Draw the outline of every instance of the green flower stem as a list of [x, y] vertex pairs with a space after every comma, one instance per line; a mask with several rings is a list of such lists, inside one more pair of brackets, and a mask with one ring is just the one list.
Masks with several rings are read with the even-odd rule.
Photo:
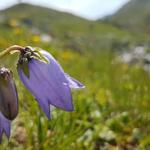
[[8, 48], [1, 52], [0, 53], [0, 58], [1, 58], [7, 55], [8, 54], [9, 54], [14, 51], [19, 51], [20, 52], [24, 51], [25, 48], [21, 46], [17, 45], [15, 45], [8, 47]]

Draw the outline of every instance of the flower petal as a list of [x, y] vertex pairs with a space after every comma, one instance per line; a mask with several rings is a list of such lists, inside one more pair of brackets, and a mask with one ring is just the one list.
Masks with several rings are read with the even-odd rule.
[[54, 57], [47, 52], [43, 50], [40, 52], [51, 62], [49, 63], [53, 62], [55, 65], [52, 66], [57, 66], [57, 67], [59, 71], [58, 71], [54, 73], [58, 73], [59, 72], [58, 76], [60, 73], [63, 77], [65, 74], [65, 78], [67, 78], [63, 80], [64, 84], [68, 84], [68, 85], [70, 88], [81, 89], [86, 87], [81, 83], [72, 77], [65, 73], [61, 66], [59, 64], [54, 58]]
[[42, 85], [40, 81], [39, 83], [39, 78], [36, 78], [37, 74], [34, 73], [33, 70], [30, 70], [30, 79], [24, 74], [23, 70], [19, 69], [18, 68], [18, 72], [20, 76], [20, 78], [23, 83], [35, 97], [35, 98], [38, 102], [40, 106], [48, 118], [50, 118], [50, 107], [47, 99], [45, 95], [45, 91], [43, 86]]
[[7, 137], [9, 140], [10, 134], [10, 129], [11, 121], [7, 119], [3, 116], [1, 112], [0, 113], [0, 142], [1, 142], [3, 134], [4, 132]]
[[69, 85], [71, 89], [72, 88], [77, 89], [82, 89], [86, 87], [81, 83], [72, 77], [67, 74], [65, 74], [66, 77]]
[[40, 82], [42, 86], [45, 90], [45, 95], [49, 101], [49, 103], [55, 106], [56, 107], [58, 107], [67, 111], [72, 111], [73, 109], [72, 99], [70, 87], [66, 84], [67, 82], [65, 75], [58, 67], [51, 59], [50, 64], [46, 64], [42, 62], [36, 61], [38, 60], [34, 60], [32, 61], [33, 65], [31, 65], [31, 70], [34, 70], [36, 73], [37, 69], [40, 73], [39, 77], [40, 76], [39, 80], [43, 79], [42, 82]]

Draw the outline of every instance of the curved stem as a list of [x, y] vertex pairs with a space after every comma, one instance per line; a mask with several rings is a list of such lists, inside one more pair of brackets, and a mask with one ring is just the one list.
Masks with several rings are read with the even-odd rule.
[[23, 47], [18, 45], [15, 45], [11, 46], [3, 51], [1, 52], [0, 53], [0, 58], [4, 57], [5, 56], [11, 52], [16, 51], [16, 50], [20, 52], [22, 52], [26, 49]]

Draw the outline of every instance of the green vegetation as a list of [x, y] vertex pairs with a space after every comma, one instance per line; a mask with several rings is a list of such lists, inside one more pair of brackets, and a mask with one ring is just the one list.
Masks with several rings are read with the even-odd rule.
[[[105, 49], [109, 50], [112, 49], [116, 51], [129, 48], [140, 43], [145, 43], [145, 44], [149, 43], [150, 39], [148, 35], [144, 33], [143, 34], [139, 33], [134, 33], [127, 31], [123, 29], [119, 29], [112, 25], [103, 22], [95, 21], [91, 21], [85, 20], [75, 16], [65, 13], [58, 12], [53, 10], [37, 6], [26, 4], [19, 4], [0, 12], [1, 24], [1, 28], [7, 27], [8, 33], [11, 29], [11, 27], [19, 27], [16, 29], [23, 29], [27, 31], [26, 36], [29, 37], [32, 33], [33, 37], [33, 41], [38, 40], [38, 36], [43, 33], [49, 34], [53, 39], [52, 44], [58, 47], [65, 49], [70, 49], [81, 52], [88, 51], [93, 51], [97, 52], [102, 51]], [[28, 44], [32, 44], [31, 39], [28, 38]], [[18, 32], [20, 31], [15, 31]], [[11, 40], [12, 41], [13, 37]], [[36, 45], [37, 47], [37, 42]]]
[[[18, 88], [20, 103], [19, 115], [12, 124], [12, 133], [9, 143], [4, 137], [0, 149], [5, 150], [78, 150], [114, 150], [118, 148], [120, 150], [133, 150], [137, 149], [142, 150], [146, 150], [150, 149], [150, 128], [149, 124], [150, 120], [150, 77], [149, 73], [138, 66], [132, 66], [115, 60], [118, 55], [117, 52], [121, 50], [129, 50], [130, 48], [139, 44], [147, 44], [150, 40], [149, 35], [142, 33], [133, 33], [102, 22], [94, 21], [96, 22], [89, 21], [64, 13], [63, 14], [43, 8], [22, 4], [13, 7], [0, 13], [2, 16], [6, 13], [7, 17], [2, 22], [0, 26], [0, 44], [1, 50], [11, 45], [17, 44], [22, 46], [26, 45], [37, 46], [47, 50], [60, 62], [66, 72], [84, 83], [86, 87], [84, 90], [73, 92], [75, 111], [70, 113], [55, 109], [52, 110], [53, 120], [48, 120], [38, 106], [34, 98], [23, 86], [19, 80], [16, 70], [13, 74]], [[15, 71], [17, 55], [0, 59], [0, 64], [9, 67]], [[51, 42], [43, 42], [40, 38], [43, 33], [49, 34], [52, 38]], [[25, 15], [27, 22], [22, 20], [22, 15]], [[32, 30], [36, 28], [38, 32]]]
[[132, 30], [132, 31], [141, 32], [141, 31], [147, 33], [147, 32], [150, 33], [150, 29], [149, 25], [150, 21], [150, 1], [148, 0], [130, 0], [127, 4], [122, 7], [118, 12], [111, 16], [107, 17], [107, 19], [106, 20], [111, 23], [120, 27]]

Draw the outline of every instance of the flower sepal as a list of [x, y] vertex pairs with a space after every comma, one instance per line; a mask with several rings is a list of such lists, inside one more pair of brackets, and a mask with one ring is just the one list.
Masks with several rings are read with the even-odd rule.
[[31, 55], [31, 58], [33, 58], [43, 62], [47, 64], [51, 63], [49, 61], [41, 52], [42, 49], [38, 47], [34, 47], [34, 48], [30, 46], [27, 46], [27, 48], [29, 48], [33, 53], [33, 55]]
[[22, 63], [18, 63], [17, 66], [17, 68], [21, 68], [26, 76], [29, 78], [29, 73], [28, 60], [27, 58], [23, 58], [22, 61]]
[[22, 69], [25, 75], [29, 78], [30, 76], [28, 62], [32, 59], [38, 60], [44, 63], [48, 64], [50, 63], [48, 59], [41, 53], [41, 49], [39, 48], [33, 48], [29, 46], [27, 46], [24, 51], [25, 52], [21, 53], [17, 66], [17, 68], [18, 68]]

